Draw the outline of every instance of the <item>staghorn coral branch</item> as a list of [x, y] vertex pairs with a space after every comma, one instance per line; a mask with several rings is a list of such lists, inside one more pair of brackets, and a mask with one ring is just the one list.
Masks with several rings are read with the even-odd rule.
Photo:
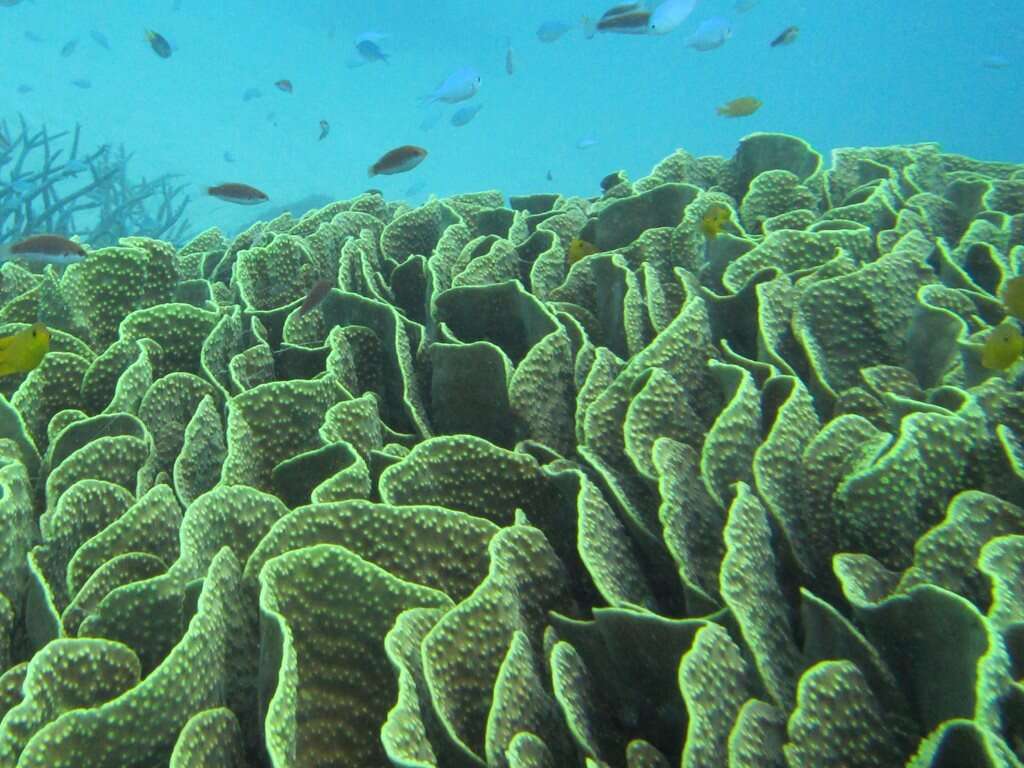
[[[189, 229], [185, 214], [189, 199], [183, 185], [174, 185], [170, 173], [148, 180], [135, 181], [130, 178], [127, 165], [134, 155], [123, 147], [114, 148], [105, 144], [86, 154], [81, 154], [81, 126], [76, 125], [73, 130], [52, 133], [44, 126], [34, 130], [19, 112], [16, 127], [13, 131], [6, 120], [0, 121], [0, 241], [14, 239], [34, 232], [47, 231], [80, 236], [93, 245], [111, 244], [128, 233], [154, 237], [180, 237]], [[91, 178], [76, 181], [83, 171]]]

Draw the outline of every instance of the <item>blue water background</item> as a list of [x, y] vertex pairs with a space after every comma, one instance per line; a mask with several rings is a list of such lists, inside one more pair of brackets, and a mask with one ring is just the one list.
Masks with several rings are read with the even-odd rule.
[[[833, 0], [817, 2], [763, 0], [748, 13], [735, 13], [732, 0], [703, 0], [685, 25], [666, 37], [600, 35], [588, 41], [577, 27], [551, 45], [538, 41], [534, 30], [545, 20], [577, 21], [615, 3], [568, 0], [413, 0], [281, 2], [277, 0], [180, 0], [112, 0], [90, 3], [31, 0], [0, 9], [0, 115], [11, 121], [17, 111], [56, 130], [82, 123], [85, 147], [123, 143], [134, 155], [130, 168], [135, 176], [180, 173], [196, 200], [188, 213], [197, 230], [216, 224], [231, 230], [259, 213], [203, 197], [204, 185], [239, 180], [266, 190], [273, 206], [316, 194], [345, 199], [371, 186], [418, 203], [428, 195], [497, 188], [508, 194], [549, 191], [592, 196], [605, 173], [622, 168], [636, 179], [678, 146], [697, 154], [731, 154], [741, 136], [758, 130], [799, 134], [820, 149], [938, 140], [947, 150], [990, 159], [1022, 161], [1021, 117], [1024, 113], [1024, 22], [1020, 1]], [[431, 131], [419, 129], [425, 112], [417, 101], [455, 68], [469, 65], [482, 72], [481, 111], [471, 123], [458, 129], [447, 123], [454, 106]], [[368, 179], [366, 169], [383, 151], [404, 143], [423, 145], [431, 153], [419, 168], [405, 175]], [[731, 20], [735, 36], [718, 50], [698, 54], [683, 43], [701, 20], [718, 14]], [[388, 33], [390, 63], [352, 68], [354, 37], [369, 30]], [[757, 96], [765, 106], [752, 117], [730, 120], [715, 116], [716, 105], [744, 95]], [[145, 27], [161, 32], [178, 48], [168, 61], [157, 57], [142, 38]], [[802, 28], [795, 45], [773, 49], [767, 43], [789, 24]], [[504, 71], [506, 40], [510, 40], [519, 67], [511, 78]], [[91, 29], [104, 33], [113, 50], [104, 50], [90, 38]], [[294, 94], [281, 93], [272, 83], [285, 77], [294, 83]], [[80, 41], [72, 56], [61, 57], [60, 48], [74, 37]], [[1005, 58], [1004, 70], [983, 67], [988, 56]], [[331, 123], [330, 137], [318, 142], [320, 119]], [[242, 93], [258, 87], [263, 97], [243, 103]], [[582, 151], [575, 146], [585, 136], [599, 143]], [[81, 77], [93, 83], [88, 90], [70, 84]], [[16, 91], [23, 82], [35, 89], [25, 95]]]

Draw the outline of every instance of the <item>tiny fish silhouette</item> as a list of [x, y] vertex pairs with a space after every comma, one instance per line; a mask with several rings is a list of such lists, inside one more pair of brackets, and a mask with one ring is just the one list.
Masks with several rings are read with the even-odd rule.
[[316, 308], [326, 297], [333, 287], [331, 281], [326, 279], [321, 279], [312, 286], [303, 303], [298, 311], [298, 315], [302, 316]]
[[318, 140], [322, 140], [326, 138], [330, 131], [330, 126], [327, 120], [320, 120], [319, 124], [320, 132]]
[[799, 28], [795, 26], [789, 26], [770, 42], [770, 47], [775, 47], [789, 45], [795, 41], [799, 33]]
[[172, 50], [169, 42], [160, 34], [152, 30], [145, 30], [145, 38], [155, 53], [162, 58], [168, 58], [172, 55]]
[[278, 80], [274, 84], [278, 89], [284, 92], [291, 94], [293, 91], [293, 87], [291, 81], [286, 79]]

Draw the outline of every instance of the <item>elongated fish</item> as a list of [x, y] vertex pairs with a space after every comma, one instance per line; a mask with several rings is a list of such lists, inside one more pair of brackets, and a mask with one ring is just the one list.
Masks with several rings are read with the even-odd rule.
[[27, 237], [17, 242], [10, 244], [0, 245], [0, 261], [20, 260], [28, 263], [43, 264], [51, 264], [64, 266], [81, 261], [86, 256], [86, 252], [81, 245], [61, 235], [55, 234], [40, 234]]
[[390, 175], [408, 171], [416, 167], [426, 157], [427, 151], [419, 146], [405, 145], [389, 151], [382, 156], [367, 170], [370, 177], [377, 175]]
[[223, 183], [216, 186], [208, 187], [206, 193], [225, 201], [242, 205], [254, 205], [269, 201], [269, 196], [257, 188], [241, 183]]

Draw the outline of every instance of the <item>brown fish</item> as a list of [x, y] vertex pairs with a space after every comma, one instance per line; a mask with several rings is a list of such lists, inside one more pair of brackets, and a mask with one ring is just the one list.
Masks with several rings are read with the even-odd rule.
[[312, 286], [298, 311], [298, 315], [302, 316], [313, 310], [321, 303], [330, 292], [333, 286], [332, 281], [325, 279], [321, 279]]
[[81, 245], [59, 234], [41, 234], [27, 237], [13, 244], [0, 246], [0, 261], [11, 259], [20, 259], [30, 263], [46, 263], [60, 265], [67, 265], [80, 261], [86, 256], [86, 252]]
[[223, 183], [219, 185], [207, 188], [208, 194], [228, 202], [244, 205], [254, 205], [268, 201], [269, 197], [262, 191], [246, 184], [238, 183]]
[[583, 17], [583, 25], [586, 38], [592, 38], [596, 32], [602, 32], [626, 34], [647, 34], [651, 15], [651, 11], [647, 9], [640, 3], [628, 3], [614, 6], [605, 11], [595, 24], [589, 17]]
[[754, 97], [740, 97], [729, 102], [717, 108], [717, 115], [731, 118], [748, 116], [754, 113], [762, 106], [762, 102], [758, 99]]
[[427, 156], [427, 151], [421, 147], [409, 145], [404, 145], [386, 153], [368, 169], [368, 176], [397, 174], [411, 170], [419, 164]]

